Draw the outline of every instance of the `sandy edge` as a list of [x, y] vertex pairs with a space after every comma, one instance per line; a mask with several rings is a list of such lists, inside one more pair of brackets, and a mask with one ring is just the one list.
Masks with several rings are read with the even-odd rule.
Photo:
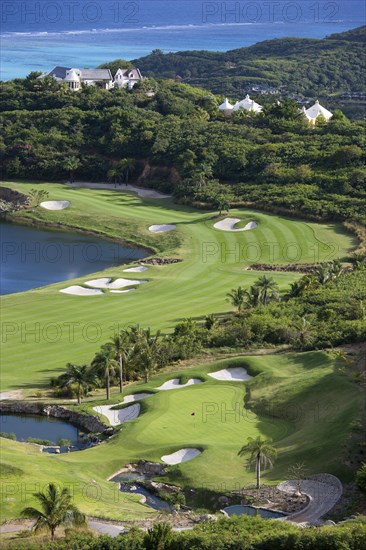
[[180, 380], [179, 378], [176, 378], [169, 380], [164, 383], [159, 387], [155, 388], [162, 391], [167, 390], [180, 389], [189, 386], [203, 383], [202, 380], [195, 378], [187, 380], [189, 381], [185, 384], [180, 384]]
[[239, 367], [228, 368], [213, 372], [208, 374], [210, 377], [220, 381], [246, 381], [252, 379], [252, 375], [251, 377], [243, 367]]
[[70, 201], [45, 201], [40, 203], [41, 207], [47, 210], [54, 210], [54, 211], [58, 210], [62, 210], [68, 208], [70, 204]]
[[235, 225], [241, 221], [241, 219], [237, 218], [226, 218], [214, 224], [214, 228], [217, 229], [225, 231], [238, 232], [251, 230], [257, 227], [257, 226], [256, 222], [251, 221], [247, 223], [245, 227], [243, 228], [235, 228]]
[[183, 448], [171, 454], [161, 456], [161, 460], [167, 464], [172, 465], [179, 464], [191, 460], [195, 458], [201, 454], [201, 450], [194, 448]]

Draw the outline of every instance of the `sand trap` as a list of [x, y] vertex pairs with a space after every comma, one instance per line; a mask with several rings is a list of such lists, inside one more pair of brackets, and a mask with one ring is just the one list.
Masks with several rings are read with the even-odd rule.
[[240, 367], [233, 367], [231, 368], [224, 369], [212, 373], [208, 373], [208, 377], [209, 376], [217, 380], [224, 381], [243, 381], [252, 379], [252, 375], [251, 377], [244, 368]]
[[145, 266], [137, 266], [139, 267], [134, 267], [123, 270], [125, 272], [143, 272], [147, 270], [149, 268]]
[[214, 228], [221, 230], [228, 231], [245, 231], [253, 229], [257, 227], [257, 226], [256, 222], [250, 221], [252, 222], [247, 223], [245, 227], [243, 228], [235, 228], [235, 225], [241, 221], [241, 219], [235, 218], [225, 218], [225, 219], [218, 222], [214, 224]]
[[123, 404], [128, 403], [140, 400], [148, 397], [155, 394], [151, 393], [137, 393], [139, 394], [135, 394], [129, 395], [124, 397]]
[[87, 281], [84, 284], [93, 288], [103, 289], [118, 290], [125, 287], [129, 286], [142, 284], [148, 282], [144, 280], [131, 280], [127, 279], [119, 278], [112, 282], [112, 278], [101, 278], [93, 280]]
[[188, 461], [196, 457], [201, 454], [200, 450], [193, 448], [183, 448], [176, 452], [169, 455], [165, 455], [161, 457], [161, 460], [167, 464], [173, 465]]
[[193, 385], [199, 384], [203, 384], [202, 380], [194, 378], [193, 379], [189, 379], [187, 383], [185, 384], [180, 384], [180, 379], [178, 378], [174, 378], [162, 384], [160, 387], [159, 387], [155, 389], [162, 390], [167, 390], [178, 389]]
[[74, 285], [60, 290], [61, 294], [62, 293], [73, 295], [82, 296], [92, 296], [101, 295], [103, 294], [102, 290], [92, 289], [87, 289], [83, 287], [76, 285]]
[[162, 233], [170, 231], [175, 229], [176, 227], [176, 225], [168, 224], [162, 225], [153, 225], [149, 227], [149, 231], [155, 233]]
[[70, 205], [70, 201], [46, 201], [40, 203], [40, 206], [48, 210], [62, 210], [66, 208]]
[[139, 416], [140, 410], [140, 404], [135, 404], [120, 410], [111, 410], [115, 405], [109, 405], [93, 407], [96, 412], [108, 418], [109, 422], [111, 426], [116, 426], [125, 422], [133, 420]]

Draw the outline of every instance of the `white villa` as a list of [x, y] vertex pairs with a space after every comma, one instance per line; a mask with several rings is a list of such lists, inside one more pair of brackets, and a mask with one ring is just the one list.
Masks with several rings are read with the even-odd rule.
[[[123, 87], [132, 89], [137, 82], [143, 79], [142, 75], [138, 69], [123, 69], [119, 68], [114, 78], [113, 78], [110, 70], [108, 69], [69, 68], [57, 66], [47, 74], [47, 76], [51, 76], [58, 82], [65, 82], [70, 90], [76, 91], [81, 89], [82, 85], [93, 86], [97, 86], [107, 90], [116, 87], [120, 88]], [[39, 78], [41, 78], [46, 75], [43, 75]]]
[[315, 104], [306, 110], [303, 106], [302, 111], [305, 116], [306, 117], [310, 124], [315, 124], [317, 118], [320, 116], [324, 117], [324, 118], [327, 122], [332, 118], [333, 114], [329, 111], [320, 105], [319, 101], [317, 99], [315, 103]]
[[121, 69], [119, 68], [114, 78], [114, 86], [119, 88], [123, 87], [127, 87], [128, 89], [132, 89], [136, 83], [142, 80], [143, 78], [139, 69], [136, 68], [132, 69]]

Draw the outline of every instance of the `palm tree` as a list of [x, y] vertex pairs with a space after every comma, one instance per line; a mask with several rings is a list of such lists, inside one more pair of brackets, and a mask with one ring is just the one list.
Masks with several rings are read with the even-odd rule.
[[316, 267], [316, 268], [313, 273], [315, 279], [318, 284], [323, 285], [327, 283], [332, 277], [332, 272], [330, 264], [324, 263], [323, 263]]
[[236, 307], [239, 313], [241, 313], [243, 309], [245, 304], [245, 300], [247, 295], [247, 291], [243, 288], [239, 286], [237, 289], [231, 289], [231, 292], [227, 293], [227, 301], [231, 303], [234, 307]]
[[76, 384], [77, 386], [77, 396], [78, 404], [81, 405], [81, 397], [87, 393], [89, 384], [95, 383], [95, 378], [89, 370], [87, 365], [82, 365], [80, 366], [67, 363], [67, 372], [60, 377], [61, 387], [67, 387]]
[[229, 195], [225, 194], [218, 194], [214, 200], [215, 204], [219, 211], [219, 215], [221, 215], [223, 210], [224, 211], [229, 212], [230, 208], [230, 201], [231, 197]]
[[162, 522], [161, 523], [157, 523], [147, 530], [144, 540], [146, 550], [162, 550], [166, 549], [172, 536], [172, 528], [169, 522]]
[[284, 300], [288, 300], [292, 298], [298, 297], [302, 295], [303, 289], [301, 284], [300, 281], [296, 281], [292, 283], [290, 283], [290, 289], [284, 296]]
[[104, 378], [105, 382], [106, 394], [106, 399], [109, 400], [110, 398], [110, 379], [115, 373], [116, 364], [115, 357], [115, 352], [110, 345], [107, 345], [102, 347], [100, 351], [96, 354], [92, 362], [92, 366], [95, 370], [96, 374]]
[[296, 332], [295, 333], [295, 342], [298, 342], [302, 351], [305, 348], [307, 343], [312, 339], [313, 330], [313, 326], [311, 322], [304, 316], [299, 319], [293, 323], [294, 328]]
[[301, 496], [302, 492], [302, 481], [306, 478], [308, 471], [305, 466], [304, 462], [300, 462], [293, 465], [288, 468], [288, 473], [289, 477], [294, 479], [296, 481], [296, 485], [297, 489], [295, 496]]
[[271, 444], [271, 440], [263, 440], [259, 435], [256, 439], [249, 437], [246, 444], [240, 450], [238, 454], [240, 456], [249, 455], [249, 460], [248, 458], [249, 465], [255, 464], [257, 480], [257, 489], [261, 488], [260, 487], [261, 465], [263, 464], [264, 468], [268, 467], [266, 466], [272, 467], [272, 462], [277, 455], [277, 451]]
[[247, 302], [250, 307], [254, 307], [258, 306], [260, 298], [260, 289], [252, 285], [246, 293], [246, 296]]
[[64, 159], [63, 164], [65, 169], [69, 171], [69, 177], [70, 183], [73, 183], [74, 179], [74, 173], [76, 169], [80, 167], [81, 162], [76, 156], [72, 156]]
[[72, 502], [72, 496], [68, 488], [59, 489], [54, 483], [49, 483], [45, 492], [34, 493], [33, 496], [40, 502], [41, 510], [33, 507], [25, 507], [20, 514], [24, 517], [36, 520], [33, 528], [36, 533], [45, 528], [51, 531], [52, 540], [54, 539], [56, 528], [61, 525], [70, 524], [77, 526], [82, 526], [86, 524], [86, 518]]
[[268, 277], [267, 275], [263, 275], [254, 283], [253, 287], [259, 289], [259, 300], [265, 307], [271, 299], [278, 299], [278, 284], [274, 281], [272, 277]]
[[113, 167], [108, 170], [107, 175], [108, 179], [116, 184], [118, 180], [119, 176], [119, 170], [114, 167]]
[[218, 324], [218, 318], [213, 314], [207, 314], [205, 318], [205, 328], [208, 330], [210, 330]]
[[159, 363], [160, 343], [160, 330], [153, 336], [150, 328], [144, 329], [138, 327], [132, 327], [131, 332], [132, 340], [134, 344], [134, 357], [140, 369], [143, 371], [146, 384], [149, 380], [149, 376], [153, 373]]
[[125, 182], [127, 183], [129, 179], [130, 174], [135, 168], [135, 160], [130, 158], [125, 158], [120, 160], [117, 164], [117, 169], [119, 173], [122, 173]]
[[335, 259], [329, 263], [331, 273], [331, 277], [332, 279], [337, 281], [343, 273], [343, 268], [342, 263], [340, 259]]
[[124, 392], [123, 391], [123, 371], [124, 363], [126, 364], [129, 357], [129, 349], [131, 349], [130, 336], [128, 330], [124, 330], [119, 333], [113, 336], [110, 343], [116, 354], [118, 360], [119, 366], [119, 381], [120, 393]]

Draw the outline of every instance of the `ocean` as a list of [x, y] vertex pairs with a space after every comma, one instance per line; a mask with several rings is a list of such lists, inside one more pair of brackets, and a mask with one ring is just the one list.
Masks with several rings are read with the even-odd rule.
[[149, 54], [154, 49], [160, 49], [166, 52], [201, 49], [221, 51], [247, 46], [263, 40], [290, 36], [296, 37], [320, 38], [331, 34], [345, 31], [365, 24], [365, 0], [299, 0], [295, 1], [273, 0], [226, 1], [168, 0], [3, 0], [1, 4], [0, 53], [0, 71], [2, 81], [25, 76], [32, 71], [49, 71], [56, 65], [79, 67], [95, 67], [102, 63], [119, 58], [132, 59]]

